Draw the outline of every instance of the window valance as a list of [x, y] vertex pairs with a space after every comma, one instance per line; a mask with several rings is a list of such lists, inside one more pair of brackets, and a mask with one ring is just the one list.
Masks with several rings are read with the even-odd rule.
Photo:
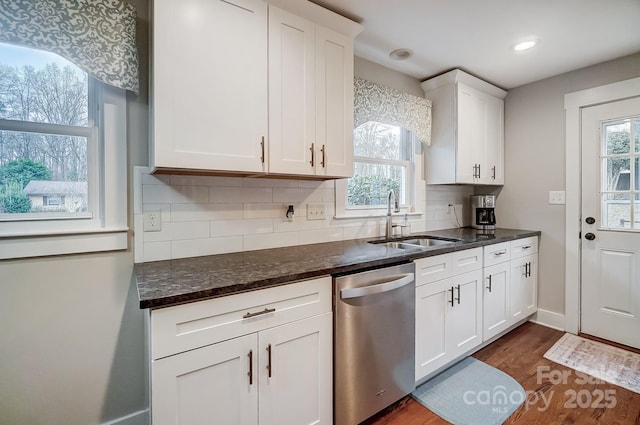
[[414, 132], [420, 141], [429, 145], [431, 140], [431, 125], [432, 121], [431, 110], [431, 100], [415, 96], [366, 80], [356, 77], [354, 81], [354, 123], [356, 127], [368, 121], [376, 121], [405, 128]]
[[72, 62], [99, 80], [116, 87], [137, 92], [139, 87], [138, 76], [138, 58], [136, 44], [136, 12], [135, 7], [121, 0], [0, 0], [0, 41], [46, 50], [57, 54]]

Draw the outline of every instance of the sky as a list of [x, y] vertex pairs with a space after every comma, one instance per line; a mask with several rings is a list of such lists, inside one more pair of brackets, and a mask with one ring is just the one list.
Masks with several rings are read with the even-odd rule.
[[47, 64], [53, 62], [57, 63], [59, 67], [70, 66], [75, 67], [74, 64], [55, 54], [30, 48], [16, 46], [5, 43], [0, 43], [0, 63], [7, 65], [22, 67], [24, 65], [33, 65], [36, 69], [44, 67]]

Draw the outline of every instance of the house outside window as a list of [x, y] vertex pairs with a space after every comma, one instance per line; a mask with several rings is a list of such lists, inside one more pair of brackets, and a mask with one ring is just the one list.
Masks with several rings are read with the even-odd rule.
[[[54, 53], [0, 42], [0, 239], [5, 242], [0, 249], [0, 258], [7, 258], [98, 251], [126, 248], [126, 102], [124, 91], [98, 81], [72, 63]], [[60, 235], [54, 244], [36, 244], [38, 237], [55, 237]]]
[[[96, 198], [96, 193], [87, 194], [88, 180], [97, 178], [97, 163], [88, 158], [95, 158], [98, 147], [96, 119], [98, 106], [93, 82], [86, 73], [70, 62], [54, 54], [34, 49], [3, 44], [0, 65], [0, 218], [4, 220], [68, 217], [89, 218], [96, 205], [89, 206], [89, 198]], [[63, 196], [76, 199], [67, 207], [61, 200]]]

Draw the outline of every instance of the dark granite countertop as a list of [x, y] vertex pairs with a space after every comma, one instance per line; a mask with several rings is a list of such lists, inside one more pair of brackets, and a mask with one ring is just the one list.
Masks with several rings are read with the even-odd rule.
[[134, 269], [141, 308], [156, 308], [275, 286], [303, 279], [354, 272], [382, 266], [407, 262], [420, 258], [532, 236], [541, 235], [540, 231], [509, 229], [497, 229], [490, 235], [471, 228], [451, 229], [424, 232], [419, 234], [437, 237], [462, 239], [453, 244], [410, 253], [400, 249], [390, 248], [384, 245], [368, 243], [382, 238], [362, 239], [215, 255], [136, 264]]

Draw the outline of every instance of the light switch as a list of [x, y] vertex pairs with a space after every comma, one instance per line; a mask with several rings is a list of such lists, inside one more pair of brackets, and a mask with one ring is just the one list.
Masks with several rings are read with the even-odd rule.
[[560, 204], [564, 205], [566, 202], [565, 195], [565, 191], [549, 191], [549, 204]]

